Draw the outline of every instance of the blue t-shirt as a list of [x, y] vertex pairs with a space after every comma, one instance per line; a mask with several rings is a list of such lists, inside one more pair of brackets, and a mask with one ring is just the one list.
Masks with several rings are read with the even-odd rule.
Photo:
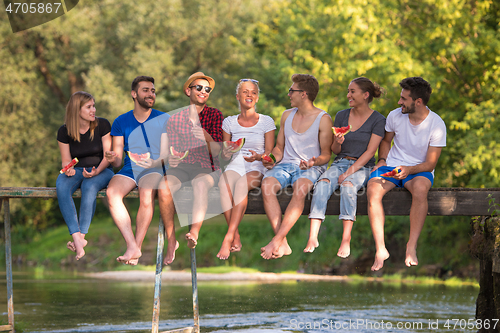
[[121, 115], [114, 120], [111, 130], [111, 136], [124, 136], [124, 153], [125, 157], [124, 162], [124, 166], [131, 166], [131, 161], [127, 153], [129, 151], [137, 154], [141, 154], [149, 152], [151, 159], [156, 159], [160, 156], [161, 140], [161, 135], [166, 132], [166, 123], [170, 117], [169, 114], [153, 109], [147, 120], [142, 123], [138, 122], [133, 113], [133, 110]]

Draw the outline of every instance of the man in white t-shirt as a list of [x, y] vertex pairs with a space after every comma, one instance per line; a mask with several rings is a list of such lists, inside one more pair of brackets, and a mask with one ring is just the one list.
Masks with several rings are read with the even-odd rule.
[[[410, 234], [406, 249], [406, 255], [405, 264], [409, 267], [419, 264], [416, 253], [417, 242], [425, 221], [428, 210], [427, 194], [433, 184], [435, 168], [442, 149], [446, 144], [446, 125], [439, 115], [430, 110], [427, 106], [432, 90], [430, 84], [420, 77], [410, 77], [399, 82], [402, 89], [398, 103], [401, 107], [390, 112], [387, 118], [385, 129], [386, 133], [379, 147], [378, 162], [371, 174], [367, 187], [368, 209], [368, 214], [376, 246], [375, 260], [371, 270], [376, 271], [382, 268], [385, 260], [389, 258], [389, 253], [385, 247], [384, 234], [384, 226], [385, 218], [382, 199], [385, 194], [395, 187], [405, 187], [412, 195], [412, 204], [410, 212]], [[381, 174], [399, 168], [399, 173], [392, 177], [381, 177]], [[394, 139], [394, 146], [390, 146]]]

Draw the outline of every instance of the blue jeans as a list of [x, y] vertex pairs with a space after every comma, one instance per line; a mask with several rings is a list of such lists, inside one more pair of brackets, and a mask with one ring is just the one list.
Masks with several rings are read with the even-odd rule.
[[[58, 176], [56, 183], [57, 196], [60, 210], [67, 225], [71, 235], [76, 232], [80, 232], [84, 234], [88, 233], [89, 226], [94, 215], [96, 204], [96, 196], [99, 190], [105, 188], [115, 173], [108, 167], [96, 176], [89, 178], [83, 177], [83, 167], [75, 167], [75, 175], [69, 177], [63, 173]], [[78, 217], [72, 194], [80, 187], [82, 194], [80, 208], [80, 216]], [[89, 173], [92, 168], [86, 168]]]
[[[328, 201], [335, 190], [340, 186], [340, 212], [339, 219], [355, 221], [356, 217], [357, 201], [357, 192], [367, 183], [370, 172], [369, 168], [363, 167], [353, 174], [347, 177], [341, 185], [338, 184], [338, 177], [345, 172], [356, 161], [344, 159], [341, 159], [332, 163], [329, 169], [321, 175], [315, 185], [313, 195], [309, 217], [311, 219], [319, 219], [324, 220]], [[353, 186], [346, 186], [345, 182], [350, 182]], [[325, 181], [321, 179], [327, 179], [330, 181]]]

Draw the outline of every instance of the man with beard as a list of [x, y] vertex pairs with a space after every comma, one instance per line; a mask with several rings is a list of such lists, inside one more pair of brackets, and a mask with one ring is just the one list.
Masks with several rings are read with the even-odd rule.
[[[184, 184], [188, 184], [193, 187], [193, 198], [192, 221], [189, 232], [185, 236], [189, 247], [193, 248], [197, 245], [198, 237], [208, 206], [208, 190], [218, 183], [220, 175], [220, 167], [218, 157], [221, 147], [223, 114], [217, 109], [206, 105], [209, 97], [215, 86], [215, 80], [199, 71], [189, 77], [183, 86], [183, 91], [190, 101], [189, 106], [172, 115], [166, 125], [169, 144], [176, 152], [188, 152], [184, 158], [171, 154], [169, 158], [169, 168], [166, 173], [170, 192], [175, 193]], [[174, 223], [174, 204], [171, 194], [166, 203], [160, 202], [162, 211], [166, 211], [165, 226], [173, 229]], [[174, 258], [168, 257], [168, 248], [164, 263], [166, 264]]]
[[[113, 138], [112, 151], [105, 152], [105, 157], [113, 167], [119, 167], [125, 154], [123, 167], [110, 181], [107, 190], [107, 196], [111, 215], [126, 242], [127, 250], [122, 256], [117, 257], [117, 261], [135, 266], [141, 256], [141, 246], [154, 213], [155, 196], [158, 192], [158, 197], [161, 202], [167, 194], [164, 182], [160, 182], [163, 176], [162, 157], [167, 155], [161, 152], [162, 142], [166, 145], [167, 139], [165, 129], [165, 124], [170, 116], [153, 108], [156, 96], [154, 82], [154, 78], [146, 76], [138, 76], [133, 80], [131, 94], [134, 101], [134, 109], [116, 118], [112, 125], [111, 134]], [[135, 237], [132, 229], [130, 216], [122, 199], [137, 186], [138, 187], [140, 204], [136, 218], [136, 228]], [[170, 229], [166, 231], [168, 236], [171, 232]], [[170, 258], [174, 255], [170, 253]]]
[[[376, 271], [382, 268], [385, 260], [389, 258], [389, 253], [385, 246], [384, 235], [384, 226], [385, 218], [382, 199], [385, 194], [395, 187], [405, 187], [412, 195], [412, 203], [410, 213], [410, 234], [406, 249], [405, 263], [408, 267], [418, 265], [416, 251], [418, 239], [424, 224], [428, 209], [427, 195], [433, 183], [434, 177], [434, 170], [438, 161], [442, 148], [446, 146], [446, 125], [439, 115], [430, 110], [427, 106], [432, 90], [430, 84], [420, 77], [410, 77], [401, 81], [400, 85], [402, 89], [398, 103], [401, 107], [391, 111], [387, 118], [385, 129], [386, 133], [379, 147], [378, 162], [371, 174], [367, 187], [368, 209], [368, 214], [376, 246], [375, 260], [371, 270]], [[383, 177], [382, 174], [396, 169], [400, 172], [392, 177]], [[395, 145], [390, 147], [393, 140]]]

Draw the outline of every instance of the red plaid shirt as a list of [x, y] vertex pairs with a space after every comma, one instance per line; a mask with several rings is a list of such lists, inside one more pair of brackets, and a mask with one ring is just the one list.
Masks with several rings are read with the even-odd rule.
[[[210, 168], [214, 170], [220, 169], [219, 161], [217, 156], [214, 158], [209, 154], [206, 141], [198, 139], [191, 133], [193, 125], [189, 118], [189, 108], [187, 108], [171, 116], [167, 123], [167, 133], [170, 144], [176, 151], [181, 152], [189, 150], [188, 156], [180, 162], [189, 164], [200, 163], [202, 168]], [[223, 115], [218, 109], [205, 106], [199, 116], [201, 126], [216, 142], [222, 142], [222, 129]]]

